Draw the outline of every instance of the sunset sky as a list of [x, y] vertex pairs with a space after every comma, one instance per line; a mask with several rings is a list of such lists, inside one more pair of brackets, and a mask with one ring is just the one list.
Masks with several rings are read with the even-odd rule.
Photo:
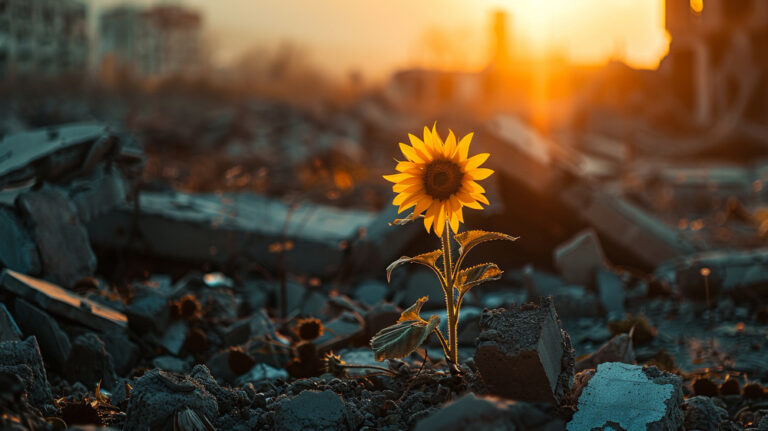
[[[341, 77], [351, 70], [362, 71], [366, 77], [374, 79], [385, 76], [395, 68], [421, 65], [435, 67], [473, 69], [484, 66], [490, 49], [490, 18], [492, 10], [503, 9], [509, 13], [510, 45], [518, 51], [545, 53], [555, 50], [582, 64], [602, 63], [611, 58], [622, 58], [635, 67], [654, 68], [667, 49], [667, 35], [663, 28], [663, 0], [397, 0], [375, 1], [332, 0], [177, 0], [173, 3], [187, 4], [203, 12], [214, 61], [224, 65], [253, 46], [268, 47], [286, 41], [304, 47], [313, 63]], [[123, 0], [90, 0], [95, 16], [107, 7], [127, 1]], [[139, 4], [155, 4], [160, 2], [149, 0], [135, 0]]]

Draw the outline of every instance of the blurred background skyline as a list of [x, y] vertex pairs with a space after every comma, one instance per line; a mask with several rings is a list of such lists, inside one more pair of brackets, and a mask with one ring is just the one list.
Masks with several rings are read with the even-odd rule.
[[507, 12], [507, 41], [510, 51], [523, 58], [561, 57], [576, 65], [600, 65], [612, 60], [621, 60], [633, 67], [654, 69], [668, 50], [669, 38], [664, 28], [664, 0], [585, 0], [577, 2], [562, 0], [544, 0], [533, 2], [521, 0], [482, 0], [475, 2], [429, 0], [417, 2], [398, 0], [366, 4], [337, 0], [322, 1], [290, 0], [279, 2], [255, 2], [247, 0], [222, 0], [215, 2], [200, 0], [87, 0], [90, 7], [89, 32], [98, 33], [98, 17], [105, 11], [119, 5], [152, 6], [174, 4], [198, 11], [204, 18], [204, 40], [213, 67], [228, 67], [254, 50], [290, 44], [306, 54], [308, 62], [336, 79], [352, 73], [359, 74], [368, 81], [381, 81], [396, 69], [414, 67], [474, 71], [484, 68], [493, 47], [489, 26], [494, 11]]

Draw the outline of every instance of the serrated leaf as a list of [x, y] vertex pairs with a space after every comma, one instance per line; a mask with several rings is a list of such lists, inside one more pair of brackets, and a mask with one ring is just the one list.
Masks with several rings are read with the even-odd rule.
[[439, 272], [435, 264], [436, 260], [442, 255], [442, 250], [438, 249], [431, 252], [418, 255], [414, 257], [403, 256], [393, 262], [386, 268], [387, 274], [387, 281], [389, 282], [393, 270], [404, 263], [416, 263], [425, 265]]
[[439, 324], [440, 320], [439, 316], [433, 315], [428, 321], [420, 320], [412, 320], [400, 322], [396, 324], [383, 329], [376, 334], [371, 340], [370, 344], [375, 356], [375, 360], [380, 361], [386, 359], [398, 359], [406, 356], [415, 350], [425, 341], [428, 336]]
[[454, 237], [460, 246], [459, 253], [461, 255], [468, 253], [471, 248], [482, 243], [495, 240], [505, 240], [514, 241], [519, 238], [502, 233], [496, 232], [490, 232], [479, 230], [472, 230], [470, 231], [466, 231], [455, 235]]
[[416, 301], [413, 305], [402, 312], [400, 317], [397, 322], [398, 323], [409, 320], [424, 321], [419, 314], [423, 305], [428, 301], [428, 297], [424, 296]]
[[457, 277], [457, 287], [461, 295], [465, 293], [474, 286], [487, 281], [497, 280], [501, 278], [502, 272], [495, 263], [485, 263], [461, 270]]

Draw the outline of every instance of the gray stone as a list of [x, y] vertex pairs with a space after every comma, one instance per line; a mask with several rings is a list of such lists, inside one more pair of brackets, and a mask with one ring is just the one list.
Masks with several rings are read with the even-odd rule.
[[190, 373], [190, 377], [196, 381], [201, 385], [211, 394], [216, 398], [218, 406], [218, 411], [219, 415], [227, 414], [236, 408], [241, 407], [247, 404], [247, 399], [244, 392], [220, 386], [211, 374], [208, 368], [205, 365], [199, 364], [194, 367]]
[[87, 388], [94, 388], [99, 381], [101, 381], [101, 387], [112, 391], [117, 383], [117, 379], [111, 355], [107, 351], [104, 343], [95, 333], [87, 333], [77, 337], [73, 340], [71, 353], [67, 361], [65, 378], [71, 383], [79, 382], [84, 384]]
[[498, 309], [484, 311], [480, 321], [480, 335], [477, 339], [477, 350], [474, 358], [478, 369], [490, 393], [512, 399], [527, 401], [558, 403], [570, 390], [574, 373], [574, 353], [569, 337], [561, 327], [551, 298], [546, 298], [538, 304], [527, 304], [510, 310]]
[[18, 197], [17, 204], [26, 218], [32, 225], [32, 232], [40, 254], [43, 272], [47, 279], [70, 288], [80, 279], [92, 275], [96, 268], [96, 258], [91, 248], [87, 232], [79, 221], [72, 205], [67, 196], [62, 192], [51, 189], [44, 189], [23, 193]]
[[204, 386], [192, 378], [155, 369], [148, 372], [134, 381], [132, 390], [126, 410], [125, 431], [143, 431], [148, 429], [162, 431], [169, 431], [173, 429], [173, 420], [175, 415], [186, 408], [193, 410], [198, 416], [207, 418], [210, 422], [218, 416], [218, 405], [215, 397], [206, 390]]
[[276, 368], [264, 363], [258, 363], [250, 370], [237, 378], [237, 383], [239, 386], [243, 386], [249, 383], [253, 383], [255, 385], [265, 380], [286, 379], [288, 378], [288, 373], [283, 369]]
[[360, 316], [351, 312], [345, 311], [335, 319], [331, 320], [330, 322], [324, 323], [324, 332], [322, 336], [318, 338], [315, 342], [318, 346], [325, 346], [331, 343], [336, 345], [341, 344], [347, 344], [350, 339], [363, 334], [364, 322]]
[[139, 361], [140, 354], [140, 350], [137, 344], [132, 341], [126, 332], [111, 330], [106, 330], [99, 334], [104, 343], [107, 350], [112, 357], [115, 369], [118, 375], [127, 375]]
[[182, 320], [176, 320], [166, 327], [159, 341], [160, 345], [164, 347], [168, 352], [174, 355], [178, 355], [183, 347], [189, 332], [189, 327], [186, 321]]
[[387, 285], [379, 280], [373, 279], [368, 279], [359, 283], [354, 292], [355, 299], [369, 306], [374, 306], [383, 300], [389, 292]]
[[428, 296], [428, 301], [424, 304], [425, 309], [438, 309], [445, 308], [444, 295], [441, 285], [435, 274], [431, 270], [414, 267], [408, 276], [400, 305], [405, 308], [412, 306], [417, 300], [424, 296]]
[[[22, 366], [27, 367], [31, 370], [30, 379], [24, 381], [29, 399], [35, 406], [40, 407], [51, 403], [53, 398], [47, 376], [46, 371], [37, 341], [34, 337], [29, 337], [23, 341], [6, 341], [0, 342], [0, 367], [11, 367]], [[10, 372], [15, 371], [9, 369]]]
[[0, 287], [35, 304], [50, 313], [70, 319], [90, 328], [100, 331], [106, 329], [124, 331], [127, 326], [127, 319], [125, 315], [115, 310], [61, 288], [51, 283], [28, 276], [5, 268], [0, 276]]
[[31, 234], [24, 225], [22, 221], [11, 208], [7, 208], [0, 205], [0, 239], [0, 266], [4, 266], [13, 270], [25, 273], [38, 274], [42, 272], [42, 267], [38, 250], [37, 245], [32, 238]]
[[67, 184], [63, 191], [68, 194], [77, 214], [78, 218], [83, 224], [91, 220], [110, 211], [116, 207], [126, 202], [126, 196], [127, 192], [125, 182], [119, 170], [113, 166], [98, 169], [88, 176], [77, 178]]
[[625, 313], [625, 307], [624, 303], [626, 295], [622, 281], [617, 274], [610, 270], [600, 269], [597, 273], [596, 281], [600, 300], [604, 309], [610, 320], [623, 320]]
[[529, 295], [529, 300], [535, 301], [543, 297], [552, 297], [554, 303], [559, 316], [564, 318], [600, 316], [599, 300], [595, 294], [582, 285], [568, 285], [560, 278], [550, 274], [534, 270], [533, 266], [527, 265], [523, 269], [522, 280]]
[[4, 304], [0, 303], [0, 341], [20, 341], [22, 338], [22, 332], [14, 319]]
[[264, 337], [268, 335], [276, 338], [274, 325], [266, 313], [260, 309], [247, 317], [235, 322], [224, 330], [223, 337], [223, 341], [227, 346], [238, 345], [243, 343], [256, 336]]
[[70, 354], [72, 346], [68, 336], [51, 316], [38, 308], [21, 299], [16, 299], [14, 309], [18, 322], [24, 334], [28, 335], [34, 335], [39, 342], [40, 348], [44, 358], [52, 365], [60, 369], [63, 367]]
[[415, 424], [414, 431], [459, 431], [468, 430], [487, 431], [529, 429], [561, 429], [563, 425], [562, 421], [550, 413], [540, 410], [536, 406], [522, 402], [516, 402], [490, 397], [478, 397], [472, 393], [468, 393], [455, 401], [448, 403], [438, 410], [426, 417], [420, 420]]
[[588, 229], [581, 232], [567, 242], [557, 247], [554, 251], [554, 261], [563, 279], [569, 284], [574, 284], [584, 286], [590, 286], [594, 285], [595, 275], [598, 270], [606, 268], [606, 259], [599, 241], [593, 229]]
[[711, 398], [704, 396], [696, 396], [685, 400], [682, 407], [684, 412], [684, 425], [685, 429], [707, 431], [718, 431], [720, 429], [720, 423], [728, 420], [729, 416], [727, 410], [716, 405]]
[[278, 405], [275, 414], [275, 429], [281, 431], [298, 431], [308, 429], [319, 431], [332, 431], [348, 429], [347, 411], [344, 402], [339, 395], [329, 390], [323, 392], [306, 390], [302, 392], [297, 396]]
[[635, 360], [635, 355], [631, 339], [628, 334], [624, 333], [615, 336], [596, 351], [578, 361], [576, 364], [575, 370], [579, 372], [583, 370], [596, 368], [600, 363], [611, 362], [633, 363]]
[[157, 368], [161, 370], [184, 374], [189, 370], [189, 366], [186, 361], [182, 360], [173, 356], [164, 355], [153, 358], [152, 363], [153, 367]]
[[629, 431], [661, 430], [668, 431], [678, 430], [683, 424], [683, 414], [680, 408], [683, 400], [680, 377], [672, 374], [663, 372], [654, 367], [645, 368], [635, 365], [620, 363], [604, 363], [598, 365], [596, 373], [589, 381], [578, 399], [578, 410], [567, 425], [568, 430], [580, 430], [603, 429], [608, 426]]
[[145, 332], [153, 331], [160, 334], [166, 331], [170, 317], [170, 310], [169, 306], [170, 294], [168, 290], [145, 285], [138, 285], [134, 287], [134, 296], [126, 311], [127, 319], [131, 329], [141, 334]]

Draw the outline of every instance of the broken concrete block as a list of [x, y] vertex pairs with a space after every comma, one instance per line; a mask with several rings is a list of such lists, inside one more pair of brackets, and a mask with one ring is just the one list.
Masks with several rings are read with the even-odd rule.
[[80, 223], [68, 198], [64, 193], [51, 189], [42, 189], [21, 194], [16, 202], [20, 209], [32, 226], [32, 233], [39, 250], [43, 272], [47, 279], [70, 288], [80, 279], [92, 275], [96, 268], [97, 260], [91, 248], [87, 232]]
[[598, 270], [606, 268], [606, 259], [599, 241], [593, 229], [588, 229], [581, 232], [569, 241], [561, 245], [554, 250], [554, 258], [555, 264], [566, 283], [584, 286], [586, 287], [593, 286], [595, 281], [595, 276]]
[[696, 396], [688, 399], [683, 403], [682, 408], [684, 412], [684, 425], [685, 429], [707, 431], [717, 431], [721, 429], [720, 424], [729, 419], [728, 411], [723, 408], [716, 405], [711, 398], [704, 396]]
[[[293, 272], [317, 275], [332, 275], [348, 260], [341, 244], [358, 237], [358, 229], [368, 227], [377, 215], [369, 212], [347, 210], [307, 203], [292, 207], [277, 200], [251, 194], [213, 195], [194, 195], [172, 192], [146, 192], [139, 195], [139, 215], [134, 214], [134, 205], [123, 205], [111, 212], [88, 223], [88, 232], [94, 245], [104, 249], [127, 248], [156, 256], [191, 262], [207, 262], [221, 264], [230, 264], [246, 257], [270, 269], [277, 269], [281, 253], [271, 252], [271, 246], [285, 238], [292, 241], [292, 249], [284, 252], [284, 267]], [[129, 234], [137, 228], [141, 241], [137, 241]]]
[[364, 335], [364, 322], [361, 316], [351, 312], [345, 311], [336, 318], [324, 324], [324, 330], [322, 335], [314, 341], [321, 349], [332, 349], [339, 345], [343, 345], [348, 344], [353, 338]]
[[207, 418], [210, 422], [218, 416], [218, 405], [215, 397], [211, 394], [199, 383], [188, 376], [178, 375], [155, 369], [148, 372], [134, 381], [133, 387], [126, 411], [126, 421], [123, 429], [127, 431], [142, 431], [147, 429], [169, 431], [173, 430], [173, 420], [176, 413], [186, 408], [193, 410], [198, 416]]
[[577, 185], [562, 190], [560, 195], [564, 203], [594, 228], [601, 237], [612, 244], [621, 248], [623, 252], [637, 260], [637, 264], [652, 268], [665, 260], [695, 252], [698, 248], [674, 228], [667, 225], [651, 214], [632, 203], [625, 197]]
[[237, 378], [237, 384], [241, 386], [251, 383], [255, 385], [266, 380], [284, 379], [288, 379], [288, 374], [283, 368], [275, 368], [264, 363], [257, 363], [251, 370]]
[[281, 431], [290, 431], [306, 429], [312, 429], [318, 431], [332, 431], [348, 428], [348, 422], [346, 406], [340, 396], [330, 390], [326, 390], [322, 392], [306, 390], [292, 399], [286, 400], [277, 407], [275, 414], [275, 429]]
[[389, 292], [387, 285], [382, 281], [374, 279], [368, 279], [360, 282], [354, 292], [354, 298], [362, 303], [367, 305], [370, 307], [374, 306], [383, 300]]
[[182, 320], [176, 320], [166, 327], [160, 339], [160, 345], [164, 347], [169, 352], [174, 355], [178, 355], [183, 347], [189, 332], [189, 327], [186, 321]]
[[64, 365], [71, 351], [71, 343], [68, 336], [61, 328], [55, 319], [38, 308], [21, 299], [16, 299], [14, 309], [18, 322], [23, 332], [27, 335], [34, 335], [39, 342], [41, 352], [46, 359], [52, 365], [61, 369]]
[[578, 410], [567, 425], [567, 429], [572, 431], [611, 428], [629, 430], [678, 430], [683, 423], [683, 414], [680, 408], [683, 400], [680, 377], [670, 373], [663, 372], [654, 367], [644, 368], [640, 366], [621, 363], [603, 363], [598, 366], [595, 375], [591, 378], [578, 399]]
[[522, 280], [530, 301], [536, 301], [540, 298], [551, 297], [556, 305], [558, 315], [564, 318], [577, 317], [591, 317], [600, 315], [599, 302], [597, 296], [584, 286], [564, 284], [564, 280], [551, 274], [537, 271], [530, 265], [526, 265], [522, 272]]
[[530, 404], [499, 399], [494, 397], [479, 397], [472, 393], [468, 393], [457, 400], [446, 404], [435, 412], [415, 423], [414, 431], [450, 431], [477, 430], [482, 431], [528, 429], [561, 429], [563, 425], [562, 421], [553, 414]]
[[395, 219], [402, 218], [407, 214], [397, 214], [397, 208], [391, 205], [387, 205], [377, 214], [373, 214], [372, 218], [356, 234], [355, 238], [346, 238], [352, 240], [349, 256], [350, 269], [357, 274], [365, 274], [377, 276], [381, 274], [378, 268], [385, 267], [400, 256], [402, 251], [423, 228], [416, 221], [402, 226], [390, 225]]
[[617, 274], [609, 270], [601, 269], [597, 271], [596, 282], [600, 300], [609, 320], [623, 320], [625, 313], [625, 308], [624, 304], [626, 295], [622, 281]]
[[65, 378], [71, 383], [80, 382], [89, 388], [93, 388], [100, 382], [102, 387], [108, 390], [113, 390], [117, 382], [117, 378], [114, 367], [113, 361], [111, 356], [107, 351], [104, 343], [96, 334], [89, 332], [75, 338], [72, 343], [72, 349], [69, 357], [67, 361]]
[[109, 353], [113, 360], [115, 371], [122, 376], [128, 374], [139, 361], [140, 351], [136, 343], [132, 341], [127, 333], [123, 331], [117, 331], [108, 329], [100, 333], [100, 337], [103, 341], [106, 349]]
[[177, 373], [182, 374], [186, 373], [189, 369], [189, 364], [185, 361], [176, 357], [168, 355], [165, 355], [156, 357], [152, 360], [152, 366], [159, 369], [164, 371], [168, 371]]
[[35, 274], [39, 274], [42, 270], [37, 245], [33, 240], [31, 234], [24, 225], [22, 221], [12, 209], [0, 205], [0, 239], [0, 265], [19, 272]]
[[0, 341], [20, 341], [22, 338], [22, 332], [14, 319], [4, 304], [0, 303]]
[[508, 398], [524, 401], [534, 401], [558, 403], [568, 392], [572, 383], [574, 368], [574, 354], [568, 334], [562, 330], [551, 298], [546, 298], [538, 304], [528, 304], [509, 310], [501, 309], [485, 310], [480, 320], [480, 334], [477, 340], [477, 350], [474, 358], [479, 371], [490, 393]]
[[76, 178], [66, 185], [66, 189], [61, 190], [68, 194], [71, 202], [81, 223], [86, 223], [91, 220], [110, 211], [116, 207], [125, 203], [127, 191], [124, 179], [118, 169], [112, 165], [95, 171], [88, 176]]
[[256, 336], [262, 337], [267, 336], [276, 337], [274, 325], [264, 310], [258, 310], [246, 318], [237, 321], [225, 329], [222, 337], [225, 345], [238, 345], [243, 343]]
[[35, 406], [40, 407], [51, 403], [53, 398], [37, 340], [33, 336], [21, 341], [6, 341], [0, 342], [0, 368], [5, 367], [25, 366], [31, 370], [31, 380], [24, 381], [29, 399]]
[[440, 282], [432, 271], [420, 268], [414, 268], [410, 273], [405, 284], [405, 290], [403, 291], [399, 305], [405, 308], [409, 307], [422, 297], [427, 296], [428, 300], [425, 306], [428, 309], [438, 309], [445, 308], [444, 295]]
[[190, 373], [189, 377], [204, 387], [206, 391], [215, 397], [218, 405], [218, 412], [220, 416], [228, 413], [238, 407], [245, 407], [249, 402], [244, 393], [244, 392], [220, 386], [213, 377], [207, 367], [201, 364], [196, 364]]
[[5, 268], [0, 276], [0, 286], [11, 293], [27, 300], [48, 312], [67, 318], [97, 331], [108, 329], [113, 330], [124, 331], [127, 326], [127, 319], [125, 315], [107, 307], [50, 283]]
[[633, 363], [635, 360], [635, 354], [631, 339], [628, 334], [624, 333], [615, 336], [596, 351], [584, 358], [583, 358], [576, 363], [575, 370], [578, 372], [588, 369], [595, 369], [600, 363], [611, 362]]
[[145, 285], [135, 286], [134, 296], [126, 311], [127, 319], [128, 323], [132, 330], [141, 333], [152, 331], [159, 333], [163, 333], [167, 328], [170, 317], [170, 310], [169, 305], [170, 295], [170, 291]]

